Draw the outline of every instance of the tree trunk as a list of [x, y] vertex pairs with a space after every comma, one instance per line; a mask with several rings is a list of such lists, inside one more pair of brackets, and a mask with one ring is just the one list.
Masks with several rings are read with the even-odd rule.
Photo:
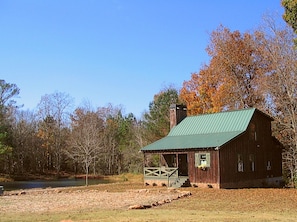
[[88, 175], [89, 171], [88, 173], [89, 170], [87, 160], [85, 166], [86, 167], [86, 171], [84, 172], [86, 172], [85, 179], [85, 186], [88, 186]]

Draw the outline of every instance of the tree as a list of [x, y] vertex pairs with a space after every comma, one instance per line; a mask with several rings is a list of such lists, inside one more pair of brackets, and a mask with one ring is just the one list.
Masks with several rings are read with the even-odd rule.
[[178, 92], [179, 91], [172, 87], [169, 87], [169, 88], [161, 90], [159, 93], [154, 96], [154, 100], [149, 104], [149, 112], [144, 113], [144, 126], [146, 129], [147, 134], [148, 138], [148, 141], [152, 142], [158, 139], [162, 138], [168, 134], [170, 129], [170, 121], [169, 108], [171, 104], [176, 104], [180, 102]]
[[121, 120], [123, 118], [121, 113], [119, 109], [117, 114], [114, 115], [110, 112], [105, 122], [104, 135], [104, 148], [105, 158], [104, 156], [106, 168], [105, 173], [108, 174], [115, 174], [120, 172], [121, 170], [121, 161], [120, 144], [120, 138], [121, 140], [119, 133], [120, 133], [119, 129]]
[[192, 73], [190, 81], [184, 81], [183, 86], [180, 92], [180, 97], [183, 102], [187, 105], [187, 110], [188, 115], [195, 115], [205, 113], [209, 113], [218, 112], [222, 110], [223, 106], [223, 102], [218, 99], [219, 92], [224, 86], [214, 73], [215, 73], [211, 66], [205, 66], [197, 73]]
[[137, 144], [135, 132], [137, 128], [138, 123], [134, 115], [130, 112], [127, 116], [123, 116], [120, 112], [117, 119], [117, 131], [116, 138], [118, 146], [118, 150], [119, 162], [117, 163], [118, 167], [118, 174], [125, 172], [141, 172], [142, 162], [142, 157], [139, 153], [140, 146]]
[[122, 107], [116, 107], [110, 104], [106, 107], [98, 107], [97, 112], [99, 116], [104, 122], [104, 128], [102, 134], [102, 141], [103, 147], [102, 152], [98, 153], [98, 157], [100, 160], [100, 167], [99, 165], [100, 171], [104, 174], [115, 174], [121, 171], [121, 161], [122, 159], [119, 148], [119, 124], [122, 118]]
[[1, 171], [1, 167], [4, 172], [9, 172], [11, 171], [9, 157], [13, 149], [11, 141], [11, 119], [13, 110], [16, 108], [15, 104], [16, 102], [12, 99], [15, 97], [19, 94], [19, 88], [14, 84], [6, 83], [5, 80], [0, 80], [0, 159], [1, 157], [0, 169]]
[[128, 132], [126, 139], [126, 148], [123, 152], [123, 154], [125, 162], [125, 171], [127, 171], [133, 173], [139, 173], [143, 171], [143, 157], [141, 152], [139, 152], [142, 147], [144, 146], [144, 131], [143, 127], [142, 122], [137, 120], [131, 112], [125, 119], [127, 123], [128, 127]]
[[[161, 90], [158, 94], [154, 95], [153, 101], [149, 105], [149, 111], [144, 114], [143, 119], [141, 126], [143, 130], [143, 135], [139, 135], [138, 136], [138, 140], [142, 136], [142, 141], [146, 142], [142, 145], [146, 145], [164, 137], [169, 133], [170, 129], [170, 113], [169, 109], [171, 104], [180, 104], [181, 102], [179, 96], [178, 90], [173, 87], [169, 87]], [[152, 155], [147, 157], [147, 161], [151, 163], [151, 166], [156, 165], [159, 161], [159, 155]]]
[[12, 98], [17, 96], [18, 95], [20, 91], [16, 84], [14, 84], [6, 83], [5, 80], [0, 80], [0, 106], [1, 114], [3, 114], [6, 110], [9, 107], [13, 106], [15, 103], [15, 102]]
[[38, 123], [36, 119], [36, 115], [31, 111], [27, 110], [28, 111], [18, 110], [14, 113], [14, 117], [12, 127], [12, 143], [14, 148], [12, 153], [13, 163], [13, 169], [15, 174], [24, 175], [29, 172], [32, 173], [39, 173], [42, 171], [39, 163], [42, 161], [43, 155], [42, 155], [39, 141], [37, 137], [37, 129]]
[[283, 17], [286, 22], [292, 27], [295, 32], [297, 31], [297, 0], [282, 0], [282, 6], [284, 7], [285, 11]]
[[119, 106], [114, 106], [110, 105], [106, 107], [99, 107], [97, 112], [100, 118], [104, 120], [103, 141], [103, 156], [101, 152], [98, 155], [100, 159], [100, 171], [105, 174], [119, 174], [125, 172], [140, 172], [142, 168], [142, 158], [139, 152], [140, 147], [137, 142], [139, 137], [137, 138], [135, 134], [136, 129], [139, 125], [139, 123], [136, 119], [134, 115], [131, 113], [127, 115], [123, 114], [123, 108]]
[[48, 159], [49, 163], [48, 164], [49, 168], [55, 168], [58, 174], [59, 174], [61, 166], [63, 156], [62, 156], [65, 145], [65, 135], [62, 133], [66, 132], [65, 128], [69, 125], [69, 114], [73, 104], [73, 99], [68, 94], [57, 92], [49, 95], [43, 95], [40, 102], [38, 105], [38, 115], [41, 120], [41, 124], [39, 128], [39, 134], [38, 134], [43, 141], [43, 145], [47, 150], [47, 155], [52, 158]]
[[211, 37], [211, 43], [207, 48], [208, 54], [212, 57], [211, 64], [217, 75], [219, 75], [224, 85], [228, 85], [223, 92], [224, 92], [222, 96], [231, 95], [224, 105], [230, 108], [239, 108], [254, 107], [263, 103], [263, 99], [259, 90], [259, 80], [262, 73], [267, 70], [262, 70], [263, 65], [263, 61], [260, 50], [255, 47], [255, 40], [252, 34], [246, 33], [242, 34], [238, 31], [231, 32], [230, 30], [221, 26], [217, 30], [212, 32]]
[[85, 171], [86, 177], [86, 187], [88, 184], [89, 167], [96, 161], [97, 155], [101, 148], [102, 142], [103, 119], [99, 118], [98, 114], [92, 111], [81, 108], [77, 108], [71, 118], [71, 132], [70, 136], [68, 140], [68, 147], [65, 151], [68, 157], [69, 157], [78, 163], [82, 163]]
[[193, 74], [191, 80], [184, 82], [181, 92], [181, 97], [186, 103], [188, 107], [188, 113], [195, 114], [209, 112], [215, 112], [223, 110], [244, 108], [251, 107], [261, 107], [264, 103], [264, 99], [260, 91], [260, 77], [266, 70], [260, 49], [255, 46], [255, 38], [252, 34], [246, 33], [242, 34], [238, 31], [231, 32], [228, 28], [221, 26], [210, 34], [210, 43], [206, 49], [211, 59], [209, 65], [203, 67], [198, 74]]
[[53, 116], [46, 116], [43, 120], [39, 121], [39, 122], [37, 137], [42, 141], [41, 146], [42, 150], [43, 148], [43, 152], [42, 165], [42, 171], [49, 171], [54, 169], [56, 164], [55, 157], [55, 150], [56, 132], [58, 131], [57, 126], [57, 124]]
[[259, 47], [264, 47], [265, 59], [269, 62], [270, 71], [266, 73], [262, 80], [262, 86], [267, 98], [266, 102], [269, 111], [276, 121], [276, 129], [274, 133], [279, 140], [285, 145], [285, 149], [283, 157], [285, 171], [289, 171], [290, 182], [297, 187], [297, 83], [297, 52], [294, 40], [296, 36], [290, 27], [277, 27], [273, 19], [268, 17], [266, 20], [266, 29], [265, 29], [258, 33], [258, 39]]

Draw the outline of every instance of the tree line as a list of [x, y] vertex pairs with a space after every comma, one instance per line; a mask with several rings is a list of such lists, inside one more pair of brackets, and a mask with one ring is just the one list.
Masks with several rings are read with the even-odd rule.
[[[266, 16], [263, 20], [263, 25], [252, 32], [233, 31], [221, 25], [210, 34], [210, 41], [206, 48], [210, 60], [197, 73], [193, 73], [190, 80], [184, 81], [181, 89], [170, 87], [164, 88], [154, 96], [147, 110], [140, 119], [136, 119], [133, 113], [125, 114], [120, 106], [112, 106], [92, 108], [90, 104], [86, 103], [80, 107], [73, 108], [73, 101], [69, 95], [58, 92], [41, 97], [36, 112], [20, 110], [13, 98], [20, 93], [16, 85], [0, 80], [0, 93], [0, 173], [18, 174], [29, 173], [44, 173], [53, 171], [58, 174], [63, 171], [75, 173], [118, 174], [125, 172], [142, 172], [143, 157], [139, 152], [140, 148], [167, 135], [169, 131], [169, 105], [175, 103], [184, 103], [188, 109], [188, 115], [193, 115], [252, 107], [258, 108], [272, 116], [275, 120], [273, 124], [273, 135], [284, 145], [283, 160], [284, 177], [292, 184], [297, 184], [297, 60], [295, 24], [294, 16], [296, 16], [297, 3], [291, 5], [293, 1], [287, 0], [282, 2], [285, 8], [284, 20], [289, 24], [278, 24], [274, 21], [273, 16]], [[150, 158], [151, 164], [157, 160]]]
[[0, 172], [12, 175], [56, 173], [58, 175], [63, 171], [74, 173], [92, 172], [94, 174], [119, 174], [125, 172], [140, 172], [142, 167], [142, 156], [138, 153], [139, 149], [142, 145], [142, 137], [140, 128], [141, 124], [132, 114], [126, 115], [122, 115], [122, 111], [120, 107], [115, 107], [111, 106], [94, 109], [87, 105], [77, 108], [71, 112], [71, 108], [73, 105], [73, 100], [68, 94], [57, 92], [43, 96], [38, 104], [36, 112], [22, 110], [15, 106], [15, 102], [5, 98], [11, 98], [17, 95], [19, 90], [15, 84], [10, 84], [1, 79], [0, 84], [2, 106], [1, 104], [0, 159]]
[[12, 177], [29, 175], [52, 174], [58, 176], [65, 172], [72, 174], [114, 175], [127, 172], [136, 173], [142, 172], [143, 158], [140, 148], [166, 135], [169, 130], [169, 119], [167, 113], [171, 102], [178, 102], [178, 91], [173, 88], [166, 89], [155, 95], [154, 100], [150, 105], [150, 111], [144, 114], [143, 119], [139, 120], [132, 113], [124, 114], [121, 106], [110, 106], [93, 108], [91, 104], [87, 102], [73, 109], [74, 99], [66, 93], [58, 92], [42, 96], [35, 111], [23, 110], [17, 105], [15, 98], [19, 95], [20, 91], [16, 84], [8, 83], [4, 80], [0, 80], [0, 174], [8, 174]]

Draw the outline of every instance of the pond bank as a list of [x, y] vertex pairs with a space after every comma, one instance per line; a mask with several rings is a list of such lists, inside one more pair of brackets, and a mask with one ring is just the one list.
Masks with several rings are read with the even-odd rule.
[[[0, 186], [4, 186], [4, 190], [8, 191], [15, 190], [24, 190], [36, 188], [40, 188], [43, 189], [47, 188], [70, 187], [74, 187], [79, 186], [77, 187], [85, 186], [85, 175], [65, 175], [59, 178], [49, 175], [31, 175], [23, 180], [18, 180], [8, 179], [0, 180]], [[122, 175], [108, 176], [103, 176], [99, 175], [95, 176], [89, 176], [88, 185], [106, 184], [110, 183], [119, 182], [132, 181], [136, 179], [141, 181], [141, 175], [123, 174]], [[20, 177], [17, 179], [21, 179]]]
[[[85, 179], [74, 179], [76, 178], [71, 179], [65, 178], [66, 179], [50, 180], [32, 180], [20, 181], [4, 182], [0, 183], [0, 185], [4, 187], [4, 190], [8, 191], [11, 190], [25, 190], [29, 189], [38, 188], [42, 189], [49, 188], [68, 187], [85, 186]], [[95, 179], [89, 179], [88, 182], [89, 185], [95, 185], [99, 184], [110, 183], [111, 182], [107, 180]]]
[[[71, 174], [63, 172], [59, 173], [61, 174], [52, 173], [40, 174], [30, 174], [14, 175], [4, 174], [0, 174], [0, 182], [6, 182], [19, 181], [38, 180], [51, 180], [64, 179], [66, 178], [71, 179], [75, 178], [76, 179], [85, 179], [86, 175], [82, 174]], [[88, 178], [91, 179], [103, 179], [106, 177], [102, 175], [89, 175]]]

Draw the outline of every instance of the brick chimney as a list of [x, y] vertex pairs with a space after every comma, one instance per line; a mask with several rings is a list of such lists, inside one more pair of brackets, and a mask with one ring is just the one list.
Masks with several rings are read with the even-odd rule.
[[170, 130], [175, 126], [181, 122], [186, 116], [187, 118], [187, 109], [185, 105], [181, 105], [174, 104], [170, 105]]

